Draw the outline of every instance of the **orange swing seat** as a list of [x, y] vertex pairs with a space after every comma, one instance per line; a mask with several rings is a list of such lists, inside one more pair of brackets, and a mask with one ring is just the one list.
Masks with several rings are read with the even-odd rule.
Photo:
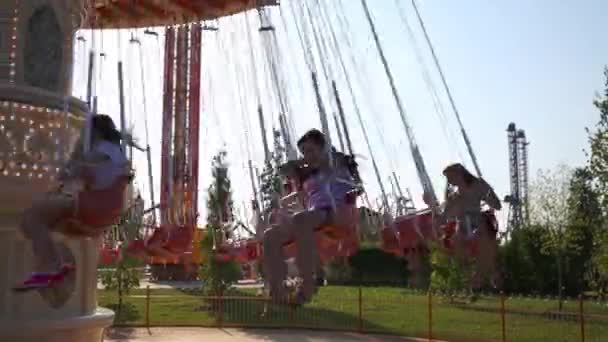
[[[321, 226], [315, 229], [315, 242], [318, 254], [322, 262], [327, 262], [337, 257], [347, 257], [356, 254], [359, 248], [359, 240], [357, 234], [356, 227], [359, 217], [359, 212], [356, 206], [356, 199], [359, 195], [359, 191], [354, 191], [348, 194], [346, 204], [336, 208], [333, 218], [333, 223]], [[284, 252], [287, 258], [295, 257], [297, 253], [297, 247], [295, 239], [283, 244]]]

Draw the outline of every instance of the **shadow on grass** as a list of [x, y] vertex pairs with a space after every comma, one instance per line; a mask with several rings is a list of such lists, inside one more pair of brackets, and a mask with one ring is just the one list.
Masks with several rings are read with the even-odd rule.
[[141, 318], [141, 314], [135, 305], [127, 302], [122, 304], [122, 306], [120, 306], [116, 303], [105, 305], [108, 309], [112, 309], [115, 313], [114, 324], [119, 324], [136, 321]]
[[237, 291], [230, 296], [221, 299], [215, 298], [207, 298], [204, 302], [207, 310], [215, 319], [217, 323], [227, 327], [231, 326], [261, 328], [293, 328], [345, 331], [358, 331], [360, 327], [366, 331], [382, 332], [390, 334], [397, 333], [399, 331], [392, 331], [388, 328], [358, 317], [358, 308], [355, 302], [336, 301], [336, 311], [326, 307], [320, 307], [318, 303], [313, 302], [301, 307], [288, 304], [272, 304], [265, 298], [256, 296], [250, 293]]
[[136, 332], [136, 328], [130, 328], [123, 327], [119, 328], [107, 328], [104, 334], [106, 339], [109, 339], [118, 342], [126, 342], [131, 340], [134, 336]]

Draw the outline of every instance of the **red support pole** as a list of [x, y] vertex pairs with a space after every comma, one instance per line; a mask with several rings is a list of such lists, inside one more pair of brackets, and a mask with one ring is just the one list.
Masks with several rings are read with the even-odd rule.
[[167, 217], [167, 209], [169, 205], [170, 181], [169, 176], [170, 158], [173, 116], [174, 80], [173, 73], [174, 69], [175, 47], [175, 31], [173, 27], [167, 27], [165, 33], [164, 79], [163, 100], [163, 111], [162, 132], [161, 145], [162, 143], [161, 158], [161, 192], [160, 197], [161, 219], [161, 224], [166, 223]]
[[[174, 137], [173, 160], [173, 195], [179, 205], [186, 204], [186, 200], [184, 190], [186, 154], [186, 147], [187, 111], [188, 71], [188, 26], [182, 26], [178, 27], [177, 34], [176, 74], [175, 91]], [[180, 215], [178, 219], [180, 224], [184, 224], [183, 211], [178, 211]]]
[[201, 63], [202, 27], [200, 23], [192, 24], [191, 35], [191, 46], [190, 75], [189, 86], [190, 90], [189, 97], [189, 148], [190, 176], [189, 190], [193, 211], [193, 224], [195, 225], [197, 220], [198, 206], [198, 184], [199, 162], [199, 143], [200, 111], [200, 91]]

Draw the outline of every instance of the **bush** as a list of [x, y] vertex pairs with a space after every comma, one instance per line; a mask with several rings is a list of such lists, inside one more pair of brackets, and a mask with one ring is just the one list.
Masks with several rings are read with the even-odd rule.
[[324, 268], [325, 278], [329, 284], [336, 285], [341, 285], [345, 284], [352, 283], [352, 269], [347, 258], [337, 258], [327, 264]]
[[107, 291], [108, 290], [113, 290], [117, 292], [118, 302], [116, 306], [117, 310], [117, 314], [120, 314], [122, 309], [124, 296], [129, 294], [132, 289], [139, 287], [139, 282], [141, 275], [136, 267], [137, 259], [131, 257], [127, 255], [126, 251], [122, 251], [124, 256], [113, 269], [107, 269], [98, 274], [99, 279]]
[[431, 276], [431, 288], [447, 296], [452, 300], [458, 295], [465, 292], [467, 289], [469, 275], [467, 275], [468, 268], [464, 268], [455, 257], [447, 254], [437, 248], [432, 248], [431, 255], [431, 261], [433, 270]]
[[205, 235], [201, 242], [201, 252], [203, 257], [206, 262], [201, 265], [200, 275], [203, 280], [203, 289], [206, 294], [211, 295], [217, 295], [220, 293], [225, 293], [231, 285], [238, 281], [242, 277], [242, 272], [240, 266], [236, 262], [232, 261], [226, 262], [218, 260], [215, 256], [216, 251], [213, 248], [213, 241], [212, 234], [216, 233], [220, 230], [218, 228], [212, 225], [207, 225], [207, 230], [209, 233]]
[[376, 247], [361, 248], [358, 253], [349, 259], [349, 263], [352, 274], [351, 283], [366, 285], [398, 285], [402, 286], [407, 285], [408, 277], [407, 263], [404, 259], [399, 258]]

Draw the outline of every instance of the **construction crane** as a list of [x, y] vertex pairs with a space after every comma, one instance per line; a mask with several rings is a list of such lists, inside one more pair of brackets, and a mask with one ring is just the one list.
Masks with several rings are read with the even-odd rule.
[[508, 234], [515, 229], [519, 229], [528, 222], [528, 172], [528, 147], [529, 143], [526, 138], [525, 131], [516, 127], [515, 123], [510, 123], [507, 130], [509, 157], [510, 181], [510, 194], [505, 197], [504, 201], [509, 204], [510, 208], [509, 213], [507, 233]]

